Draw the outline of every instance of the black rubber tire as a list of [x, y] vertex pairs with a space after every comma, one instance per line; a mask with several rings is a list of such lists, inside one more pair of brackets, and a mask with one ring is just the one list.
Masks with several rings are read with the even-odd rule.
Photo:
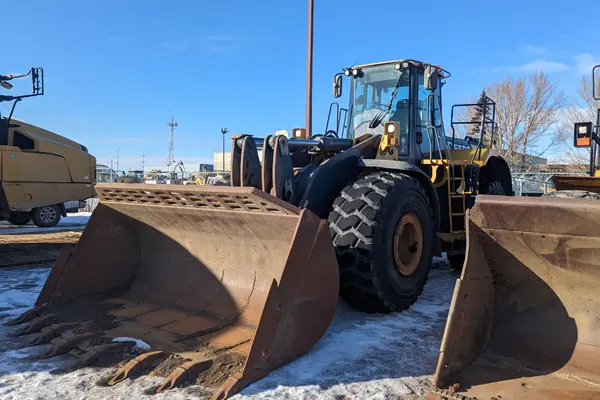
[[10, 224], [20, 226], [25, 225], [31, 221], [31, 217], [27, 214], [23, 213], [11, 213], [10, 218], [9, 216], [8, 220]]
[[[399, 173], [377, 172], [361, 178], [345, 188], [335, 201], [329, 217], [330, 230], [340, 269], [340, 296], [353, 307], [363, 311], [385, 313], [404, 310], [413, 304], [422, 292], [430, 271], [435, 241], [435, 231], [433, 214], [427, 194], [416, 179]], [[420, 223], [423, 234], [423, 242], [421, 258], [414, 273], [407, 277], [400, 274], [394, 263], [393, 243], [396, 227], [401, 218], [408, 213], [415, 214]]]
[[506, 195], [505, 191], [502, 185], [499, 181], [495, 181], [489, 184], [487, 192], [484, 194], [495, 195]]
[[[58, 205], [54, 205], [42, 206], [44, 207], [35, 208], [32, 213], [32, 219], [33, 223], [39, 227], [52, 227], [57, 225], [61, 218], [61, 211]], [[49, 220], [48, 214], [52, 215], [54, 217]]]
[[543, 194], [542, 197], [566, 198], [578, 199], [595, 200], [600, 200], [600, 194], [592, 192], [580, 190], [562, 190]]

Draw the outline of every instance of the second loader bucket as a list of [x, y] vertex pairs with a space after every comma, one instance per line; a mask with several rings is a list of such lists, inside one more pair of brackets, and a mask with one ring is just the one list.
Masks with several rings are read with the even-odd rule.
[[430, 394], [429, 399], [555, 399], [578, 400], [600, 399], [600, 202], [592, 200], [493, 196], [479, 196], [467, 219], [467, 253], [461, 277], [457, 282], [443, 339], [434, 385], [438, 388]]
[[[215, 398], [224, 399], [310, 349], [324, 334], [333, 316], [338, 295], [338, 268], [327, 224], [308, 210], [301, 210], [254, 188], [211, 187], [131, 184], [98, 184], [96, 188], [100, 201], [74, 250], [63, 252], [50, 274], [34, 308], [13, 323], [24, 324], [21, 333], [41, 332], [34, 344], [50, 340], [54, 343], [52, 355], [69, 351], [78, 357], [79, 365], [93, 364], [106, 352], [119, 352], [113, 338], [126, 337], [139, 339], [150, 345], [152, 351], [139, 356], [122, 367], [107, 383], [111, 385], [143, 373], [167, 377], [157, 392], [189, 382], [215, 388]], [[59, 333], [68, 330], [76, 336], [63, 336]]]

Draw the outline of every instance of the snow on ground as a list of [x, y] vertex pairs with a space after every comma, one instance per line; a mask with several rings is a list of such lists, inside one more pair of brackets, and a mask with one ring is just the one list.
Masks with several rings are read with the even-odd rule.
[[[293, 362], [273, 372], [261, 380], [251, 385], [233, 399], [240, 400], [295, 399], [340, 400], [370, 399], [375, 400], [398, 399], [421, 399], [430, 387], [455, 280], [458, 276], [449, 270], [444, 260], [437, 259], [423, 294], [409, 311], [391, 315], [369, 315], [355, 311], [340, 300], [333, 321], [322, 340], [310, 351]], [[23, 339], [8, 335], [15, 328], [5, 326], [6, 321], [24, 311], [33, 303], [50, 270], [44, 267], [21, 267], [0, 269], [0, 399], [83, 399], [90, 400], [110, 398], [117, 399], [178, 400], [203, 398], [205, 393], [201, 387], [191, 386], [152, 396], [144, 394], [144, 389], [161, 384], [162, 378], [146, 376], [111, 387], [96, 386], [95, 381], [110, 374], [109, 370], [87, 368], [65, 374], [52, 373], [54, 369], [67, 365], [71, 360], [67, 355], [42, 361], [31, 358], [45, 351], [48, 347], [18, 348]]]
[[113, 339], [112, 338], [112, 342], [132, 342], [136, 344], [133, 347], [133, 349], [140, 353], [145, 351], [149, 351], [151, 350], [151, 346], [145, 342], [141, 340], [129, 337], [117, 337]]
[[67, 214], [67, 217], [63, 217], [55, 227], [43, 228], [38, 227], [31, 222], [23, 226], [15, 226], [6, 221], [0, 221], [0, 235], [11, 234], [38, 233], [66, 230], [83, 230], [91, 215], [91, 212], [78, 212], [80, 213]]

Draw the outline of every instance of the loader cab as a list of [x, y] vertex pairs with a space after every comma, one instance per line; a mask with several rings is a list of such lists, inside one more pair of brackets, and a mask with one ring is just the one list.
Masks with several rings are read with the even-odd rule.
[[[350, 81], [347, 125], [341, 135], [347, 138], [357, 138], [367, 134], [382, 134], [385, 148], [381, 157], [388, 158], [415, 161], [426, 158], [442, 158], [442, 151], [447, 149], [441, 114], [441, 80], [445, 77], [440, 69], [415, 61], [395, 61], [383, 63], [371, 64], [345, 69], [344, 74]], [[341, 97], [341, 73], [334, 80], [334, 97]]]

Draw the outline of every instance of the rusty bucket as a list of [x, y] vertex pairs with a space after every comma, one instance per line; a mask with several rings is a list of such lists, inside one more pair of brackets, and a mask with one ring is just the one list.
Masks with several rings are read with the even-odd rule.
[[[100, 201], [74, 250], [61, 253], [40, 294], [35, 308], [15, 321], [25, 333], [40, 332], [35, 344], [50, 340], [54, 345], [52, 355], [68, 351], [80, 360], [79, 365], [92, 364], [105, 352], [115, 352], [118, 344], [109, 340], [120, 336], [140, 339], [151, 346], [152, 351], [139, 356], [123, 366], [107, 383], [111, 385], [143, 373], [164, 376], [166, 381], [156, 391], [161, 391], [188, 382], [215, 388], [215, 398], [224, 399], [310, 349], [324, 334], [333, 316], [338, 294], [338, 268], [326, 221], [320, 219], [308, 210], [301, 210], [254, 188], [246, 188], [129, 184], [98, 184], [96, 188]], [[65, 331], [76, 332], [75, 338], [61, 334]]]
[[430, 395], [430, 399], [562, 399], [579, 400], [600, 399], [600, 202], [592, 200], [490, 196], [479, 196], [475, 205], [468, 215], [467, 254], [462, 274], [456, 285], [434, 381], [437, 389]]

